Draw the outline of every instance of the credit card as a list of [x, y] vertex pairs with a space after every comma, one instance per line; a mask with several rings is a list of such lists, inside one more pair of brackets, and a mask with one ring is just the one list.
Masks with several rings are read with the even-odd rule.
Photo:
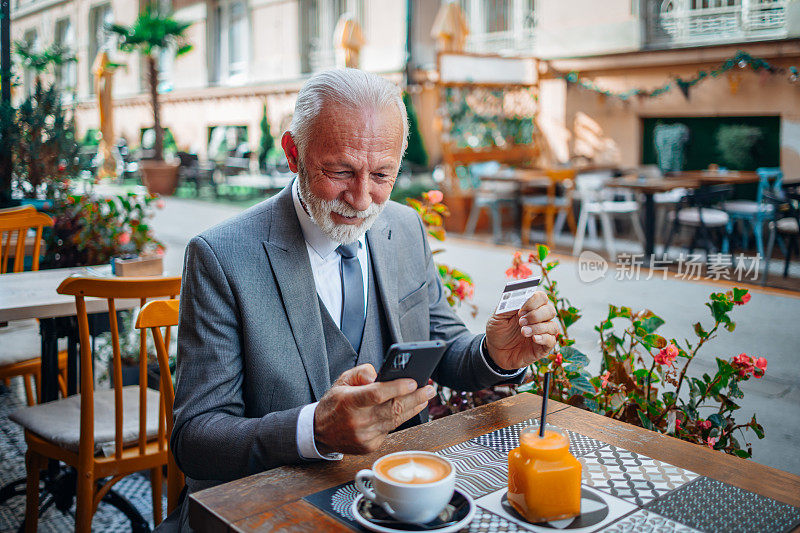
[[528, 299], [533, 295], [540, 283], [542, 277], [538, 276], [520, 280], [516, 280], [506, 283], [500, 302], [497, 307], [496, 314], [505, 313], [519, 310]]

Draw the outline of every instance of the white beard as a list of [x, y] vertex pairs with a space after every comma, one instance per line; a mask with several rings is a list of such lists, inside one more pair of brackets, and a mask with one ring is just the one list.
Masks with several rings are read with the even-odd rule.
[[[301, 200], [305, 205], [309, 212], [310, 217], [326, 236], [341, 244], [351, 244], [357, 241], [367, 232], [386, 206], [386, 202], [381, 204], [373, 203], [365, 210], [359, 212], [343, 201], [338, 199], [328, 201], [320, 198], [313, 194], [308, 186], [308, 177], [305, 172], [305, 168], [300, 167], [298, 174], [298, 186]], [[331, 217], [332, 211], [344, 217], [357, 217], [363, 220], [359, 225], [344, 224], [336, 224]]]

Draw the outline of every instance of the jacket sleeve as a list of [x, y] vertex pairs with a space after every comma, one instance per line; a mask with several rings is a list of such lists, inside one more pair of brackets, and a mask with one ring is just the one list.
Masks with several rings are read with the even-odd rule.
[[420, 233], [425, 255], [425, 273], [427, 281], [430, 323], [430, 339], [435, 340], [444, 340], [448, 345], [445, 354], [433, 374], [433, 378], [437, 383], [458, 390], [474, 391], [484, 389], [502, 383], [521, 383], [525, 372], [512, 376], [499, 374], [491, 368], [480, 349], [484, 334], [472, 334], [447, 302], [445, 290], [432, 256], [422, 221], [417, 217], [420, 228]]
[[211, 247], [201, 235], [189, 242], [185, 256], [180, 305], [179, 332], [173, 431], [171, 437], [171, 446], [178, 465], [187, 476], [195, 480], [228, 481], [281, 465], [301, 461], [296, 444], [297, 419], [302, 406], [287, 410], [269, 413], [259, 418], [247, 418], [243, 396], [243, 341], [237, 302], [221, 264]]

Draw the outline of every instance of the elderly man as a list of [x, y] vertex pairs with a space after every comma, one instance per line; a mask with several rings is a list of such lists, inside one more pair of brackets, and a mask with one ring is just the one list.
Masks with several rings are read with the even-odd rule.
[[376, 372], [392, 342], [438, 339], [445, 341], [448, 347], [433, 376], [437, 383], [459, 389], [473, 390], [521, 379], [524, 367], [549, 353], [556, 340], [555, 310], [543, 294], [535, 294], [518, 313], [491, 316], [484, 335], [472, 335], [449, 307], [426, 241], [426, 232], [416, 212], [388, 200], [406, 147], [407, 116], [397, 87], [377, 76], [353, 69], [326, 71], [311, 78], [299, 92], [291, 129], [282, 137], [282, 148], [297, 179], [279, 194], [194, 238], [187, 247], [181, 302], [174, 428], [171, 448], [191, 490], [302, 460], [337, 459], [341, 453], [364, 454], [378, 449], [388, 433], [407, 421], [417, 423], [434, 391], [429, 385], [418, 390], [412, 379], [376, 382]]

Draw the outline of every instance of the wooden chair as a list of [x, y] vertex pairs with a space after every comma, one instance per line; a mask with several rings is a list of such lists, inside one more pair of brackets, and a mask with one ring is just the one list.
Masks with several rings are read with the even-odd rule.
[[[578, 230], [572, 209], [572, 204], [576, 171], [572, 169], [549, 169], [545, 172], [550, 181], [547, 187], [546, 195], [532, 196], [522, 196], [521, 201], [522, 206], [521, 229], [521, 238], [524, 246], [528, 246], [530, 229], [533, 222], [540, 216], [544, 217], [547, 242], [548, 247], [553, 248], [554, 244], [555, 225], [560, 230], [565, 218], [574, 234]], [[556, 196], [558, 185], [563, 188], [563, 196]], [[561, 221], [556, 224], [556, 216]]]
[[[26, 256], [30, 256], [31, 270], [38, 271], [41, 252], [41, 243], [43, 228], [53, 226], [53, 219], [44, 213], [37, 212], [32, 205], [0, 210], [0, 275], [9, 272], [19, 273], [24, 270]], [[0, 328], [0, 378], [8, 387], [11, 378], [19, 376], [23, 381], [28, 405], [36, 404], [40, 389], [40, 358], [30, 356], [40, 352], [41, 346], [37, 322], [33, 320], [17, 322]], [[66, 397], [66, 374], [67, 360], [66, 351], [59, 353], [59, 384], [62, 394]], [[34, 241], [28, 241], [29, 230], [35, 230]]]
[[[168, 354], [170, 339], [171, 327], [178, 325], [179, 300], [175, 299], [151, 301], [140, 310], [135, 327], [141, 330], [145, 335], [147, 327], [151, 329], [157, 355], [160, 373], [160, 388], [164, 402], [167, 426], [167, 441], [172, 432], [173, 424], [174, 387], [171, 377]], [[167, 514], [172, 513], [177, 506], [180, 494], [185, 483], [184, 476], [177, 466], [173, 454], [169, 451], [168, 456], [167, 496], [168, 500]], [[163, 336], [160, 328], [167, 328]]]
[[[51, 458], [61, 461], [77, 469], [76, 532], [90, 532], [92, 517], [99, 503], [117, 481], [134, 472], [150, 469], [153, 497], [153, 514], [156, 525], [162, 520], [161, 503], [162, 466], [167, 464], [168, 444], [163, 394], [147, 388], [147, 357], [145, 336], [140, 334], [139, 367], [139, 385], [123, 387], [119, 336], [115, 300], [120, 299], [138, 299], [143, 306], [148, 298], [174, 298], [180, 291], [181, 277], [138, 278], [93, 278], [71, 277], [62, 282], [56, 292], [75, 296], [80, 339], [80, 394], [60, 400], [18, 410], [9, 418], [23, 426], [28, 447], [26, 458], [27, 474], [26, 531], [33, 532], [37, 530], [39, 498], [39, 473]], [[89, 327], [85, 301], [86, 296], [107, 299], [113, 354], [112, 377], [113, 389], [95, 390]]]

